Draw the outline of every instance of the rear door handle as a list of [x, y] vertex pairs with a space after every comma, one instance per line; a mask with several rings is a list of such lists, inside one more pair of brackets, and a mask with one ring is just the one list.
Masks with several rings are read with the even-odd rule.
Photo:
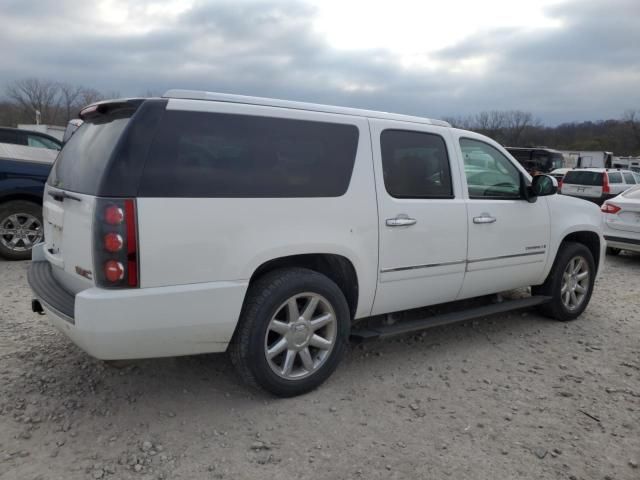
[[473, 222], [476, 224], [487, 224], [494, 223], [496, 222], [496, 218], [486, 213], [482, 213], [481, 215], [473, 218]]
[[399, 215], [398, 217], [392, 218], [386, 220], [386, 225], [392, 227], [405, 226], [409, 226], [413, 225], [417, 223], [416, 219], [405, 216]]

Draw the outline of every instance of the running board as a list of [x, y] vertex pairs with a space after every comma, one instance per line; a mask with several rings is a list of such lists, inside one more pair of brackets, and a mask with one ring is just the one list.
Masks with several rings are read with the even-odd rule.
[[383, 338], [423, 330], [431, 327], [440, 326], [453, 323], [471, 320], [491, 315], [520, 309], [534, 307], [549, 302], [552, 297], [546, 296], [533, 296], [520, 299], [510, 300], [499, 303], [478, 307], [470, 309], [431, 316], [426, 318], [399, 322], [391, 325], [386, 325], [375, 327], [355, 328], [351, 333], [352, 338], [361, 340], [379, 338]]

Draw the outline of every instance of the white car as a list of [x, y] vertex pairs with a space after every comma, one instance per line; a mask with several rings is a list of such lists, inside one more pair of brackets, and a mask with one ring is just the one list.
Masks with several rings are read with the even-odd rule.
[[614, 197], [637, 184], [636, 178], [633, 172], [629, 170], [596, 168], [587, 168], [585, 169], [574, 169], [566, 172], [562, 181], [562, 194], [573, 196], [594, 202], [600, 205], [606, 200]]
[[[48, 315], [54, 325], [90, 354], [100, 359], [128, 359], [228, 351], [242, 378], [281, 397], [313, 390], [333, 372], [345, 351], [349, 337], [381, 337], [534, 305], [553, 318], [570, 321], [585, 310], [604, 257], [601, 213], [596, 205], [555, 194], [557, 184], [551, 176], [531, 177], [498, 143], [479, 134], [452, 128], [447, 122], [371, 111], [260, 98], [179, 90], [167, 92], [163, 98], [105, 101], [87, 107], [80, 113], [84, 123], [62, 149], [47, 183], [44, 206], [45, 242], [35, 248], [28, 278], [34, 293], [33, 310]], [[408, 322], [379, 322], [386, 314], [482, 296], [471, 308], [466, 301], [455, 311]], [[532, 285], [532, 296], [498, 303], [483, 300], [498, 292]], [[466, 168], [465, 159], [482, 155], [482, 167]]]
[[604, 227], [604, 233], [608, 249], [608, 253], [616, 255], [622, 250], [626, 250], [640, 252], [640, 185], [628, 190], [614, 198], [605, 202], [601, 208], [605, 218]]

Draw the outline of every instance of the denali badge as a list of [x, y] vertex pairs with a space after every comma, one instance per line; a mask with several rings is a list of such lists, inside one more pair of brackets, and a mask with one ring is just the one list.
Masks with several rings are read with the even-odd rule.
[[75, 270], [77, 274], [86, 278], [90, 280], [92, 280], [92, 272], [89, 270], [84, 269], [76, 265]]

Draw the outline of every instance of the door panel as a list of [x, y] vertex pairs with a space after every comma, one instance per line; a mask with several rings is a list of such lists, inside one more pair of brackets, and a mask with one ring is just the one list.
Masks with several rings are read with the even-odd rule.
[[[410, 131], [404, 123], [370, 119], [378, 202], [380, 229], [379, 279], [372, 314], [379, 314], [450, 301], [455, 299], [461, 287], [464, 276], [467, 244], [467, 217], [465, 201], [461, 196], [460, 170], [455, 155], [451, 150], [449, 129], [426, 125], [412, 125]], [[451, 176], [451, 183], [447, 182], [447, 176]], [[396, 132], [392, 136], [386, 132]]]
[[[468, 233], [467, 270], [459, 298], [469, 298], [534, 284], [540, 281], [546, 262], [550, 232], [548, 206], [545, 198], [538, 198], [535, 204], [521, 198], [518, 190], [523, 172], [520, 167], [501, 151], [497, 145], [485, 143], [485, 139], [475, 138], [469, 133], [469, 138], [462, 138], [462, 149], [457, 150], [465, 169], [464, 181], [470, 197], [467, 201], [468, 219]], [[481, 158], [486, 162], [480, 166], [476, 158]], [[462, 133], [467, 137], [466, 132], [457, 132], [458, 139]]]

